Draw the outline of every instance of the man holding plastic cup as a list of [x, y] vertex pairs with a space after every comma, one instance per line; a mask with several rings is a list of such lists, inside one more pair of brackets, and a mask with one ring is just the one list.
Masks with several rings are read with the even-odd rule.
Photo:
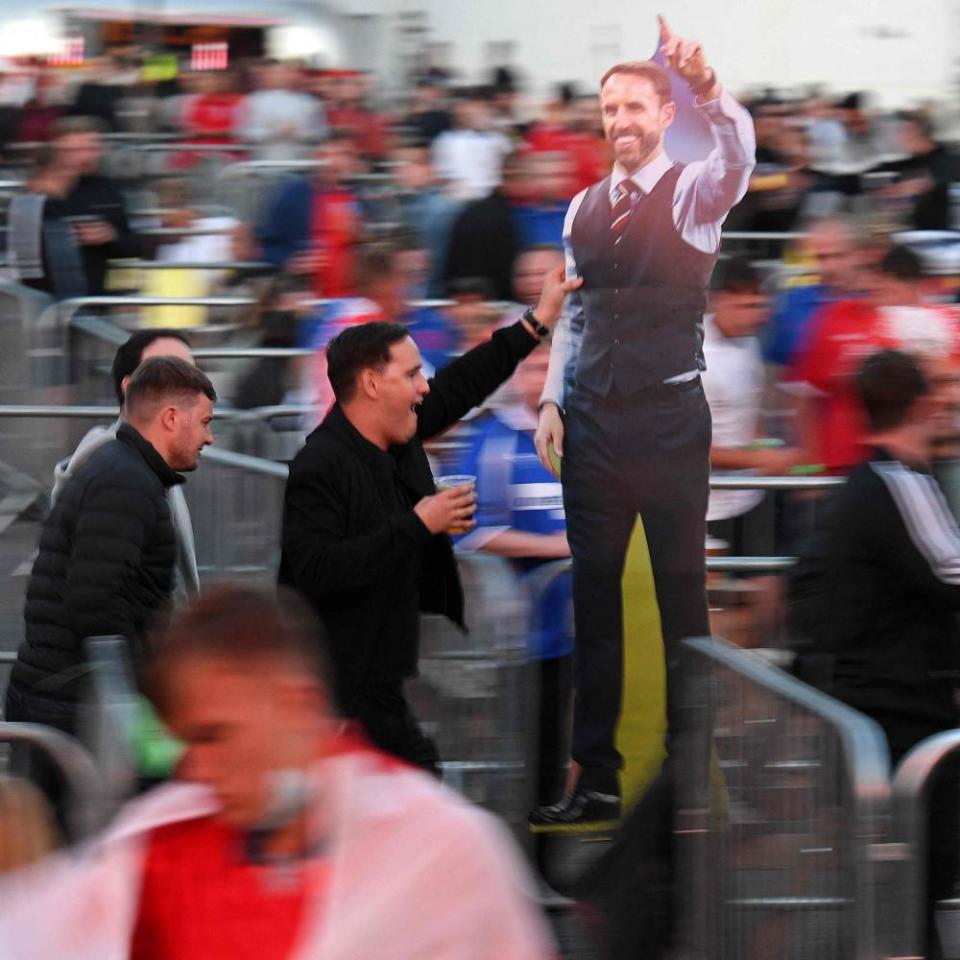
[[403, 682], [416, 673], [420, 612], [442, 613], [463, 627], [465, 602], [448, 533], [472, 529], [476, 502], [473, 479], [435, 484], [422, 442], [443, 432], [497, 389], [558, 321], [565, 294], [581, 285], [558, 268], [545, 276], [539, 303], [515, 322], [440, 370], [430, 382], [423, 377], [420, 352], [405, 326], [373, 322], [346, 329], [328, 344], [327, 370], [336, 403], [293, 461], [285, 494], [280, 582], [297, 590], [310, 601], [326, 627], [341, 713], [359, 724], [375, 746], [429, 770], [437, 770], [436, 746], [422, 734], [405, 698]]

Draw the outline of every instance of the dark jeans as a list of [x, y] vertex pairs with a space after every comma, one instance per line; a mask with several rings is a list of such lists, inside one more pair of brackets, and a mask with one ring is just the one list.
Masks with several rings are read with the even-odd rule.
[[439, 754], [433, 741], [424, 735], [406, 700], [402, 683], [365, 686], [355, 694], [349, 714], [351, 718], [359, 722], [371, 743], [383, 751], [417, 766], [434, 775], [439, 776]]
[[604, 397], [576, 389], [567, 409], [563, 485], [568, 534], [573, 560], [573, 597], [575, 626], [573, 759], [582, 766], [581, 785], [616, 794], [622, 758], [615, 745], [622, 700], [623, 672], [622, 577], [626, 553], [638, 516], [642, 522], [651, 561], [667, 667], [668, 734], [673, 725], [678, 643], [684, 638], [709, 634], [704, 555], [711, 432], [710, 412], [699, 379], [681, 384], [656, 386], [627, 396], [616, 394]]

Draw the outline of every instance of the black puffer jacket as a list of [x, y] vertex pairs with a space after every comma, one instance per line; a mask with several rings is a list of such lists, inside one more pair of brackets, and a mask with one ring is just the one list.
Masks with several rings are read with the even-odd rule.
[[105, 444], [83, 464], [65, 488], [44, 525], [27, 592], [25, 613], [26, 633], [11, 675], [11, 684], [24, 691], [33, 691], [60, 700], [76, 700], [84, 696], [86, 679], [84, 638], [99, 635], [127, 636], [135, 665], [142, 659], [142, 639], [152, 617], [171, 599], [176, 542], [166, 495], [167, 489], [185, 479], [166, 464], [156, 449], [128, 424], [121, 424], [116, 439]]

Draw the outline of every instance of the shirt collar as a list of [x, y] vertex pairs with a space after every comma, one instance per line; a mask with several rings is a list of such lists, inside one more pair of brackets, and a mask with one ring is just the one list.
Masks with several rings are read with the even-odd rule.
[[375, 469], [392, 474], [397, 468], [396, 458], [388, 451], [382, 449], [360, 433], [346, 415], [340, 405], [336, 403], [331, 408], [321, 425], [352, 445], [357, 452], [369, 465]]
[[664, 150], [660, 155], [632, 174], [628, 174], [626, 170], [618, 163], [614, 164], [611, 174], [609, 187], [611, 202], [614, 202], [616, 193], [620, 183], [628, 177], [634, 181], [644, 194], [650, 194], [664, 174], [673, 166], [673, 162]]
[[126, 421], [121, 421], [117, 430], [117, 438], [122, 441], [134, 447], [140, 454], [151, 469], [155, 472], [165, 488], [184, 483], [185, 477], [173, 469], [151, 443]]

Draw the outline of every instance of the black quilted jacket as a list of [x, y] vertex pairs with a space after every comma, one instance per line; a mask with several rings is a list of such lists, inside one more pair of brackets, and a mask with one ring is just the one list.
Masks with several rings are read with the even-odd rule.
[[12, 685], [57, 699], [76, 700], [84, 695], [86, 675], [83, 639], [99, 635], [122, 635], [128, 639], [135, 666], [142, 660], [142, 640], [153, 616], [171, 599], [176, 542], [166, 495], [168, 487], [183, 482], [183, 477], [170, 468], [153, 446], [128, 424], [121, 424], [116, 439], [104, 444], [83, 464], [64, 489], [42, 530], [39, 549], [28, 586], [25, 611], [26, 631], [11, 677]]

